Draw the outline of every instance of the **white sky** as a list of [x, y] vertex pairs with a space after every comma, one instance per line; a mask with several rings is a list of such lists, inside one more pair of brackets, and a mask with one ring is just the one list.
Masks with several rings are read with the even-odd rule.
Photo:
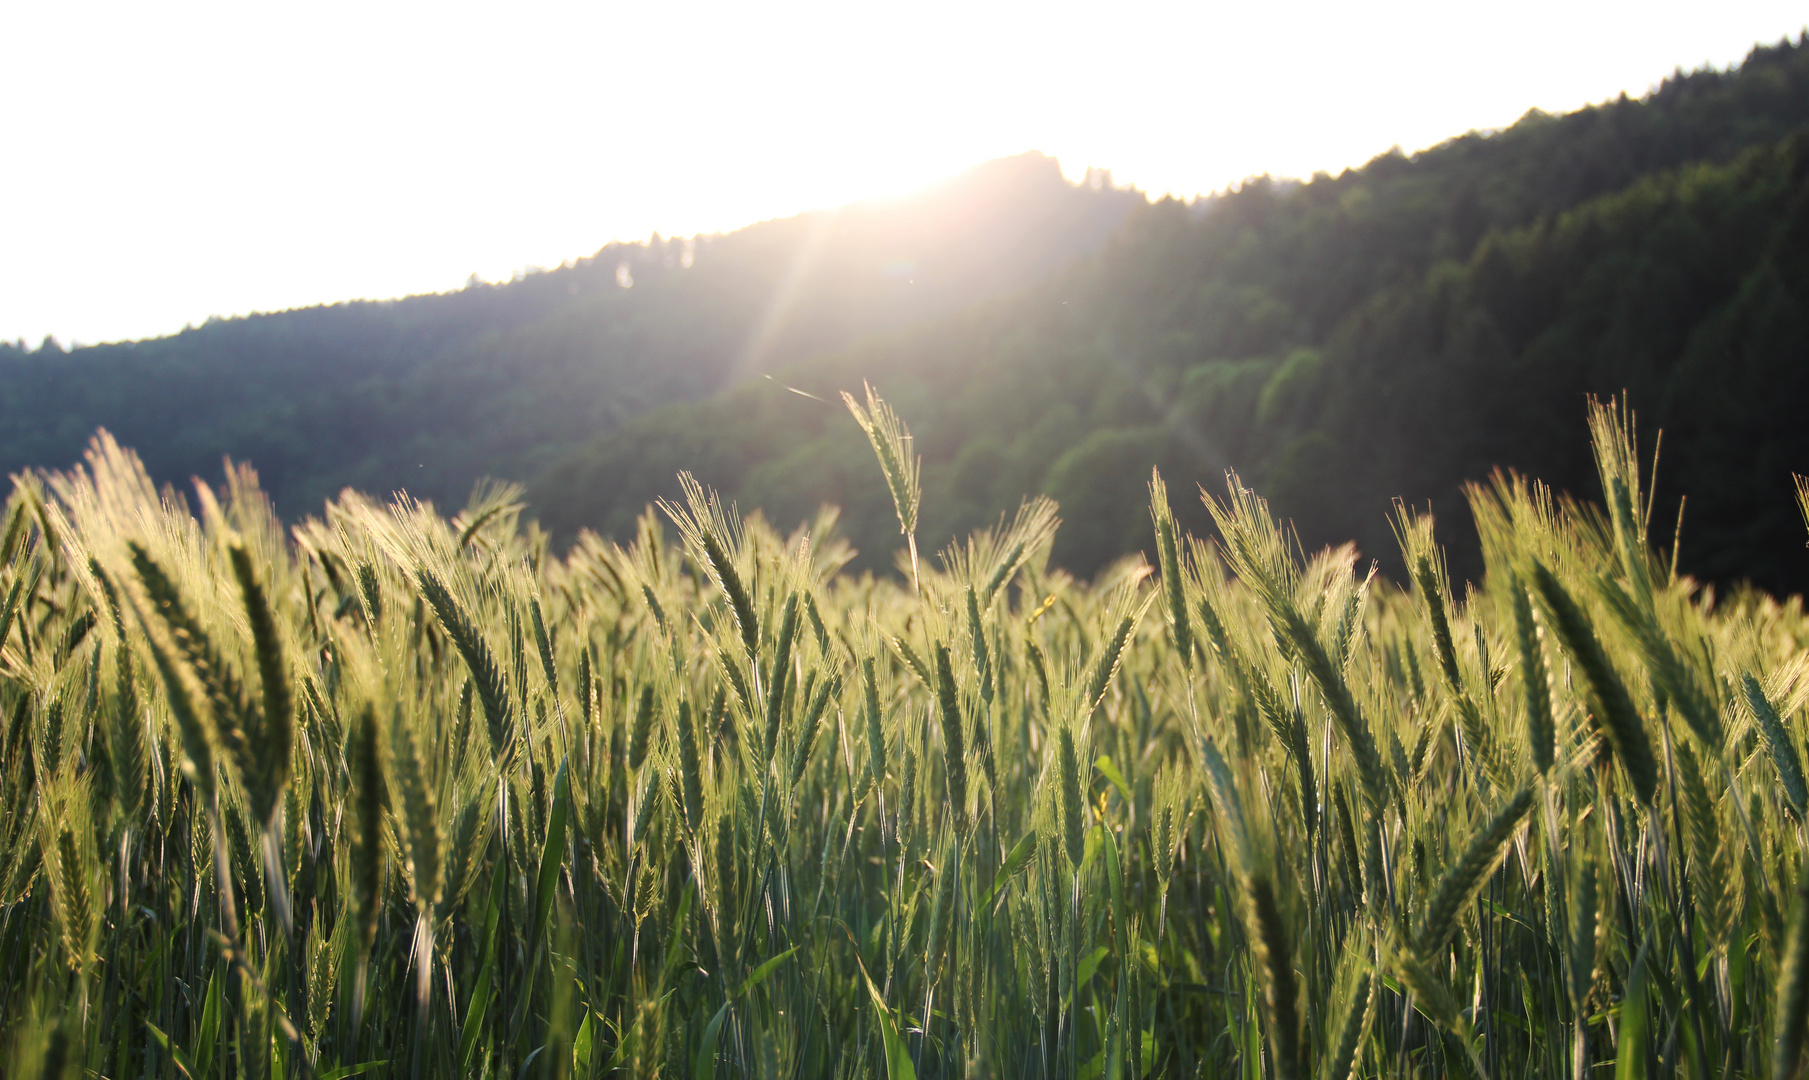
[[1094, 164], [1152, 193], [1201, 194], [1260, 172], [1297, 176], [1358, 164], [1395, 143], [1413, 151], [1469, 129], [1506, 126], [1533, 105], [1555, 112], [1650, 87], [1677, 67], [1728, 66], [1759, 42], [1799, 33], [1808, 19], [1799, 0], [1438, 2], [1110, 4], [838, 3], [341, 3], [100, 3], [3, 0], [0, 20], [0, 339], [103, 341], [171, 332], [211, 316], [456, 288], [473, 272], [490, 281], [591, 253], [607, 241], [726, 230], [766, 218], [912, 189], [989, 158], [1036, 148], [1059, 157], [1071, 176]]

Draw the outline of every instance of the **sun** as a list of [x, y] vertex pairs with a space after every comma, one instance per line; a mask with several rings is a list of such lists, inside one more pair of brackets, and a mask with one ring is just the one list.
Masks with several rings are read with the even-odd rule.
[[1096, 165], [1152, 194], [1201, 195], [1259, 173], [1302, 176], [1357, 164], [1395, 144], [1412, 150], [1477, 127], [1505, 126], [1533, 105], [1555, 111], [1646, 88], [1675, 68], [1736, 62], [1754, 43], [1801, 30], [1801, 10], [1774, 0], [1690, 10], [1687, 20], [1626, 2], [1581, 4], [1542, 0], [1512, 8], [1396, 1], [1377, 5], [1079, 4], [463, 5], [15, 4], [0, 19], [10, 58], [0, 71], [0, 128], [20, 167], [0, 179], [0, 339], [49, 333], [91, 341], [161, 333], [216, 315], [455, 288], [474, 274], [489, 281], [586, 255], [611, 240], [724, 231], [763, 219], [909, 191], [989, 159], [1034, 148], [1057, 157], [1072, 179]]

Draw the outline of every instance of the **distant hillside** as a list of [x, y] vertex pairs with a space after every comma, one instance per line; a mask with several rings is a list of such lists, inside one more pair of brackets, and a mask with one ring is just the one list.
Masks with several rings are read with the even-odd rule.
[[[775, 377], [827, 400], [872, 379], [910, 421], [925, 459], [922, 542], [931, 548], [1041, 491], [1063, 504], [1056, 559], [1082, 573], [1147, 542], [1144, 483], [1153, 464], [1180, 490], [1221, 488], [1226, 467], [1272, 496], [1310, 545], [1356, 537], [1367, 555], [1387, 559], [1395, 547], [1384, 515], [1396, 495], [1443, 513], [1463, 571], [1461, 487], [1500, 466], [1523, 469], [1583, 496], [1596, 493], [1580, 422], [1586, 396], [1629, 391], [1647, 445], [1665, 428], [1658, 503], [1668, 515], [1688, 493], [1682, 567], [1727, 582], [1743, 579], [1794, 592], [1809, 585], [1809, 559], [1790, 511], [1790, 471], [1809, 472], [1809, 236], [1809, 50], [1801, 40], [1755, 50], [1738, 70], [1679, 75], [1639, 102], [1625, 99], [1559, 117], [1531, 113], [1505, 132], [1467, 135], [1417, 155], [1385, 154], [1360, 169], [1292, 185], [1261, 180], [1201, 204], [1138, 205], [1105, 248], [1045, 282], [923, 327], [802, 364]], [[541, 519], [563, 536], [588, 526], [619, 534], [680, 468], [780, 521], [796, 521], [824, 500], [845, 506], [844, 528], [870, 565], [888, 566], [898, 532], [862, 438], [841, 408], [758, 383], [635, 418], [548, 469], [532, 492]]]
[[140, 452], [155, 478], [183, 483], [192, 475], [218, 477], [222, 455], [253, 462], [284, 515], [298, 518], [347, 485], [380, 493], [404, 487], [419, 496], [460, 503], [480, 475], [527, 478], [584, 441], [660, 404], [703, 397], [765, 372], [946, 315], [979, 299], [1020, 290], [1103, 243], [1141, 196], [1102, 184], [1068, 184], [1051, 158], [1031, 154], [993, 162], [917, 196], [767, 222], [728, 235], [610, 245], [573, 266], [530, 274], [516, 281], [390, 302], [360, 302], [215, 321], [164, 339], [63, 351], [0, 345], [0, 470], [72, 465], [92, 431], [103, 426]]

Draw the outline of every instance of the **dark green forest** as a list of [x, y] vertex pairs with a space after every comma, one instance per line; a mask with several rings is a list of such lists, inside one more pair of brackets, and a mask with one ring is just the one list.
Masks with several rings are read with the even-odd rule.
[[[1309, 548], [1354, 538], [1366, 557], [1395, 551], [1386, 515], [1394, 497], [1445, 516], [1457, 570], [1475, 567], [1461, 487], [1501, 467], [1539, 476], [1581, 497], [1596, 496], [1593, 466], [1579, 422], [1589, 396], [1629, 395], [1648, 450], [1664, 430], [1657, 499], [1669, 523], [1688, 494], [1680, 566], [1709, 580], [1801, 592], [1809, 583], [1790, 477], [1809, 463], [1809, 49], [1800, 41], [1756, 50], [1737, 71], [1678, 74], [1642, 101], [1624, 99], [1563, 116], [1530, 113], [1506, 131], [1466, 135], [1411, 157], [1393, 151], [1342, 175], [1293, 184], [1259, 178], [1210, 201], [1141, 203], [1103, 249], [1024, 293], [987, 302], [940, 323], [795, 368], [782, 378], [822, 398], [872, 379], [912, 424], [924, 462], [924, 538], [932, 545], [994, 519], [1027, 492], [1049, 493], [1063, 508], [1055, 559], [1078, 573], [1149, 543], [1142, 486], [1154, 464], [1171, 480], [1217, 490], [1227, 467], [1270, 497]], [[681, 467], [781, 522], [798, 520], [825, 498], [845, 508], [844, 532], [883, 565], [897, 546], [896, 526], [869, 477], [862, 436], [837, 404], [818, 403], [765, 384], [651, 412], [606, 435], [542, 475], [532, 494], [545, 522], [562, 534], [589, 525], [619, 534]]]
[[75, 349], [0, 345], [0, 469], [70, 466], [100, 426], [137, 451], [157, 480], [185, 484], [190, 476], [219, 477], [223, 456], [251, 462], [285, 518], [300, 519], [347, 486], [381, 495], [400, 488], [443, 505], [461, 505], [479, 476], [528, 480], [575, 446], [661, 403], [701, 398], [748, 378], [941, 317], [982, 298], [1021, 290], [1082, 252], [1098, 249], [1139, 197], [1103, 182], [1069, 185], [1051, 158], [1027, 154], [992, 162], [917, 196], [761, 223], [727, 235], [612, 244], [576, 264], [449, 293], [385, 302], [359, 302], [220, 320], [162, 339]]
[[532, 512], [561, 540], [587, 527], [621, 537], [682, 470], [783, 525], [834, 502], [865, 567], [886, 568], [901, 540], [862, 436], [836, 396], [871, 380], [910, 422], [924, 460], [923, 541], [929, 548], [995, 520], [1028, 493], [1048, 493], [1062, 506], [1055, 560], [1083, 575], [1148, 542], [1145, 484], [1153, 464], [1183, 491], [1234, 469], [1294, 522], [1307, 548], [1354, 538], [1366, 558], [1395, 551], [1386, 516], [1393, 498], [1439, 513], [1458, 573], [1475, 571], [1461, 487], [1508, 467], [1593, 498], [1594, 472], [1581, 421], [1587, 397], [1627, 393], [1648, 453], [1663, 430], [1657, 516], [1672, 522], [1685, 495], [1680, 567], [1712, 582], [1809, 590], [1809, 565], [1791, 504], [1791, 473], [1809, 466], [1809, 42], [1758, 48], [1736, 70], [1678, 73], [1649, 94], [1555, 116], [1532, 112], [1504, 131], [1466, 134], [1419, 154], [1385, 153], [1361, 168], [1299, 182], [1262, 178], [1190, 203], [1062, 180], [1053, 162], [1034, 155], [993, 164], [918, 200], [766, 223], [725, 237], [611, 246], [577, 265], [444, 295], [220, 321], [162, 340], [74, 351], [0, 349], [0, 467], [67, 466], [97, 425], [137, 448], [159, 480], [217, 474], [222, 454], [253, 462], [284, 515], [298, 518], [342, 486], [411, 492], [455, 504], [482, 473], [529, 481]]

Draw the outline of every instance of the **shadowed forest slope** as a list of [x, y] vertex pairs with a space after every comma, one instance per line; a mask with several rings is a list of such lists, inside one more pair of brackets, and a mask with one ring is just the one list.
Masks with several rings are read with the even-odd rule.
[[72, 465], [97, 426], [136, 449], [159, 482], [218, 475], [223, 454], [253, 462], [283, 516], [297, 519], [346, 486], [379, 493], [398, 489], [457, 505], [482, 474], [527, 478], [575, 445], [661, 403], [702, 397], [766, 371], [943, 316], [982, 297], [1020, 290], [1105, 240], [1140, 195], [1113, 188], [1097, 174], [1081, 185], [1067, 183], [1053, 158], [1029, 154], [991, 162], [919, 195], [761, 223], [731, 234], [607, 246], [588, 259], [502, 284], [473, 284], [457, 292], [386, 302], [358, 302], [216, 321], [164, 339], [86, 348], [0, 346], [0, 470]]
[[1219, 489], [1226, 468], [1269, 494], [1310, 546], [1354, 537], [1368, 556], [1394, 551], [1385, 514], [1396, 496], [1445, 515], [1458, 573], [1477, 568], [1460, 490], [1499, 467], [1540, 475], [1564, 491], [1594, 492], [1579, 420], [1586, 397], [1628, 392], [1647, 448], [1665, 430], [1657, 508], [1667, 522], [1688, 495], [1681, 567], [1709, 579], [1801, 592], [1809, 583], [1790, 500], [1790, 471], [1809, 472], [1809, 430], [1797, 416], [1809, 384], [1809, 47], [1801, 40], [1756, 49], [1738, 69], [1677, 74], [1650, 94], [1556, 116], [1533, 112], [1505, 131], [1465, 135], [1418, 154], [1385, 153], [1358, 169], [1301, 183], [1258, 178], [1211, 199], [1152, 202], [1096, 173], [1077, 186], [1037, 153], [991, 163], [917, 197], [764, 223], [724, 236], [611, 245], [575, 265], [442, 295], [228, 319], [155, 341], [77, 349], [0, 347], [0, 468], [68, 466], [97, 426], [137, 449], [159, 482], [215, 475], [223, 454], [254, 463], [285, 518], [296, 519], [345, 486], [458, 503], [481, 474], [529, 481], [534, 514], [564, 541], [589, 527], [617, 537], [687, 469], [740, 504], [785, 523], [837, 502], [862, 567], [888, 567], [900, 538], [838, 393], [873, 381], [913, 425], [924, 460], [926, 546], [972, 531], [1038, 492], [1058, 499], [1066, 522], [1054, 558], [1081, 574], [1147, 542], [1141, 490], [1153, 464], [1178, 487]]
[[1295, 185], [1260, 178], [1214, 200], [1139, 204], [1103, 250], [1031, 289], [774, 376], [825, 400], [819, 403], [764, 382], [649, 413], [603, 436], [543, 474], [532, 495], [543, 521], [564, 536], [586, 526], [620, 535], [681, 468], [779, 521], [797, 520], [824, 500], [844, 506], [843, 529], [872, 565], [888, 565], [898, 532], [838, 393], [871, 379], [910, 421], [925, 459], [923, 540], [932, 547], [989, 521], [1029, 492], [1053, 495], [1066, 522], [1054, 558], [1081, 573], [1148, 542], [1142, 490], [1152, 464], [1180, 486], [1220, 489], [1228, 467], [1266, 493], [1312, 545], [1355, 537], [1367, 555], [1394, 550], [1385, 514], [1395, 496], [1448, 515], [1461, 571], [1471, 568], [1460, 489], [1500, 466], [1543, 476], [1562, 490], [1593, 494], [1593, 470], [1578, 424], [1587, 397], [1629, 392], [1647, 445], [1665, 429], [1657, 499], [1667, 523], [1688, 493], [1682, 566], [1706, 577], [1796, 591], [1808, 586], [1789, 473], [1809, 470], [1809, 431], [1800, 414], [1809, 392], [1809, 118], [1809, 51], [1801, 41], [1756, 50], [1738, 70], [1677, 75], [1642, 101], [1624, 99], [1560, 117], [1532, 113], [1502, 133], [1467, 135], [1411, 157], [1392, 151], [1360, 169]]

